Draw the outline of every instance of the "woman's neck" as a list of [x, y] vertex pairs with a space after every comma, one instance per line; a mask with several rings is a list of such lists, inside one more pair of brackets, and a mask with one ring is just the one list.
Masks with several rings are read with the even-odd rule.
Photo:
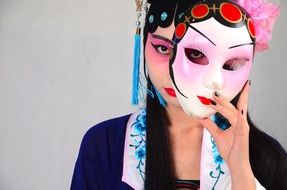
[[200, 165], [201, 151], [203, 132], [203, 126], [199, 122], [197, 118], [189, 116], [183, 111], [181, 107], [171, 106], [167, 106], [166, 109], [168, 117], [170, 121], [170, 125], [168, 129], [169, 133], [173, 159], [174, 163], [175, 173], [176, 177], [180, 179], [199, 179], [200, 173]]

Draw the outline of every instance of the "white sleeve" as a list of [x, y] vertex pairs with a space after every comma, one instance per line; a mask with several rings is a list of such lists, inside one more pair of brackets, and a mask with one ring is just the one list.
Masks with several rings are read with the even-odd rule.
[[254, 177], [256, 185], [256, 190], [266, 190], [259, 182], [259, 181]]

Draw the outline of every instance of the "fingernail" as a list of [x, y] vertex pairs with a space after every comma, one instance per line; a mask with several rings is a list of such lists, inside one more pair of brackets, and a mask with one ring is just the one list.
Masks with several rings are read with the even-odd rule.
[[242, 109], [241, 112], [242, 116], [244, 112], [243, 111]]
[[212, 100], [211, 99], [211, 104], [215, 106], [216, 106], [216, 102]]
[[219, 97], [220, 95], [216, 90], [214, 93], [216, 97]]
[[247, 80], [244, 85], [242, 89], [248, 84], [249, 84], [249, 80]]

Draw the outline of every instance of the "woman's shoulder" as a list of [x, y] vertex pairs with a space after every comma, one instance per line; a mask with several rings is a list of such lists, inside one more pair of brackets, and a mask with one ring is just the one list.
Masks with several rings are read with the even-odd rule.
[[100, 143], [102, 147], [102, 145], [108, 145], [107, 142], [114, 144], [113, 143], [109, 141], [115, 141], [120, 138], [124, 138], [126, 129], [126, 126], [131, 114], [127, 114], [122, 116], [105, 120], [95, 125], [89, 129], [88, 130], [85, 134], [83, 138], [82, 144], [92, 144], [96, 145]]
[[106, 134], [104, 133], [116, 132], [122, 130], [124, 130], [129, 119], [131, 115], [132, 114], [128, 114], [126, 115], [125, 115], [109, 119], [103, 121], [97, 124], [92, 127], [86, 132], [85, 136], [91, 137]]

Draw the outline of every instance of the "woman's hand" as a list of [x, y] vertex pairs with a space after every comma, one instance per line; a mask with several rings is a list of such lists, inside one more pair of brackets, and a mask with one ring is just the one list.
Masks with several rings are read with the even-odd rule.
[[219, 152], [222, 157], [227, 164], [231, 174], [232, 182], [232, 189], [255, 189], [255, 185], [253, 173], [251, 169], [249, 157], [249, 126], [247, 120], [248, 97], [250, 85], [250, 81], [247, 81], [242, 91], [236, 108], [227, 100], [222, 96], [217, 93], [214, 94], [215, 101], [211, 107], [221, 114], [228, 120], [231, 125], [227, 130], [221, 130], [213, 121], [208, 118], [202, 119], [199, 120], [210, 133], [213, 137], [216, 143]]

